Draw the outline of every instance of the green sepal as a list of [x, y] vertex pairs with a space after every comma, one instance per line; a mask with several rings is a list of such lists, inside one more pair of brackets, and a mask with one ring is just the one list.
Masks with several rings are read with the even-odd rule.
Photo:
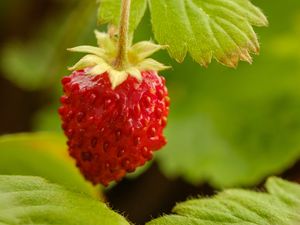
[[95, 32], [96, 40], [97, 38], [98, 47], [84, 45], [67, 49], [72, 52], [89, 53], [83, 57], [73, 66], [68, 68], [70, 71], [86, 69], [86, 73], [90, 75], [98, 75], [107, 72], [113, 89], [122, 83], [130, 76], [135, 77], [138, 81], [142, 81], [142, 76], [141, 72], [146, 71], [159, 71], [169, 69], [170, 67], [164, 65], [151, 58], [147, 58], [156, 52], [167, 47], [167, 46], [158, 45], [150, 41], [145, 41], [139, 42], [133, 45], [128, 49], [127, 54], [128, 63], [126, 65], [123, 69], [117, 69], [114, 65], [118, 50], [116, 38], [114, 34], [103, 33], [96, 30]]

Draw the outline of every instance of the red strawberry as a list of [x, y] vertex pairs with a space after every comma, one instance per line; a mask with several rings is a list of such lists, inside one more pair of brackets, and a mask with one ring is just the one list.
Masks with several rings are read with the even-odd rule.
[[63, 78], [62, 82], [65, 95], [61, 97], [62, 105], [59, 110], [63, 124], [62, 126], [67, 137], [70, 155], [76, 159], [77, 164], [84, 176], [95, 184], [100, 183], [107, 185], [112, 181], [121, 179], [127, 172], [131, 172], [152, 158], [152, 153], [165, 145], [166, 141], [163, 135], [163, 130], [166, 126], [169, 107], [169, 99], [164, 77], [158, 76], [156, 71], [168, 68], [154, 60], [147, 57], [162, 47], [149, 42], [140, 42], [130, 47], [127, 53], [126, 64], [121, 68], [116, 69], [114, 63], [117, 52], [117, 43], [114, 37], [96, 31], [99, 47], [85, 46], [76, 47], [69, 50], [89, 53], [70, 69], [74, 71], [71, 75]]
[[62, 106], [59, 110], [63, 123], [63, 128], [69, 140], [68, 143], [70, 155], [76, 159], [77, 165], [86, 178], [95, 184], [100, 182], [105, 185], [114, 180], [120, 180], [127, 172], [131, 172], [152, 158], [152, 152], [159, 149], [165, 145], [166, 141], [163, 135], [163, 130], [166, 125], [169, 108], [169, 99], [167, 90], [165, 86], [165, 79], [153, 71], [143, 71], [141, 84], [136, 78], [129, 76], [126, 81], [113, 90], [107, 72], [96, 76], [88, 76], [83, 70], [73, 72], [70, 76], [64, 77], [62, 81], [64, 88], [65, 95], [61, 98]]

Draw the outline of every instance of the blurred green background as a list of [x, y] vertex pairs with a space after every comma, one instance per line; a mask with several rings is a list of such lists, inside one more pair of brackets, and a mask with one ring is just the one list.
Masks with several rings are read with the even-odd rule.
[[[256, 29], [261, 45], [261, 54], [254, 57], [253, 66], [242, 62], [237, 69], [229, 69], [214, 62], [206, 69], [199, 66], [188, 57], [183, 64], [178, 64], [164, 52], [158, 53], [153, 57], [174, 68], [162, 74], [166, 76], [172, 102], [170, 118], [166, 134], [169, 142], [166, 148], [156, 154], [155, 162], [134, 176], [125, 180], [106, 191], [107, 198], [113, 207], [127, 213], [131, 221], [140, 223], [169, 210], [176, 201], [184, 200], [188, 196], [198, 194], [211, 194], [215, 191], [227, 187], [251, 187], [260, 184], [267, 176], [278, 175], [300, 182], [300, 4], [299, 0], [273, 1], [253, 1], [252, 2], [262, 8], [270, 22], [270, 27]], [[50, 137], [62, 135], [57, 110], [61, 93], [60, 78], [68, 73], [66, 67], [72, 65], [81, 55], [67, 53], [66, 48], [84, 44], [96, 44], [92, 31], [97, 27], [96, 18], [96, 3], [92, 0], [27, 0], [2, 0], [0, 4], [0, 21], [1, 25], [0, 48], [1, 60], [0, 75], [0, 130], [1, 134], [34, 131], [47, 131]], [[0, 173], [21, 173], [37, 175], [35, 171], [40, 166], [32, 167], [33, 160], [27, 160], [21, 156], [27, 152], [6, 153], [12, 149], [26, 149], [19, 136], [17, 148], [13, 137], [0, 141], [0, 161], [7, 162], [0, 169]], [[135, 40], [153, 39], [148, 12], [136, 32]], [[44, 176], [51, 176], [55, 181], [61, 179], [52, 174], [58, 173], [60, 167], [49, 162], [52, 167], [51, 171], [46, 171]], [[36, 133], [25, 137], [27, 144], [35, 140]], [[66, 155], [67, 148], [60, 144], [59, 150]], [[18, 163], [22, 158], [22, 168], [14, 169]], [[84, 181], [77, 177], [76, 182], [83, 183]], [[46, 144], [50, 142], [45, 134]], [[45, 148], [42, 143], [39, 148]], [[18, 160], [13, 155], [19, 155]], [[106, 28], [98, 27], [101, 31]], [[71, 161], [68, 168], [71, 170]]]

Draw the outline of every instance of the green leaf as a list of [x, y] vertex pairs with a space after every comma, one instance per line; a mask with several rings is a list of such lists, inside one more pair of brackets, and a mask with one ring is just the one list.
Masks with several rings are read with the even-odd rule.
[[82, 192], [95, 196], [99, 195], [97, 190], [90, 183], [86, 182], [76, 167], [74, 162], [68, 154], [65, 137], [54, 133], [29, 133], [27, 134], [20, 134], [8, 135], [0, 137], [0, 174], [5, 175], [30, 175], [43, 177], [51, 181]]
[[[201, 68], [189, 58], [182, 64], [173, 63], [174, 71], [166, 71], [167, 83], [171, 99], [170, 117], [166, 134], [168, 141], [166, 148], [156, 153], [160, 168], [170, 179], [180, 177], [193, 184], [198, 185], [204, 182], [218, 188], [255, 185], [261, 182], [264, 178], [274, 174], [280, 174], [293, 166], [300, 158], [300, 94], [299, 90], [300, 78], [300, 71], [299, 54], [292, 53], [284, 55], [274, 54], [277, 46], [273, 43], [283, 35], [283, 30], [295, 39], [298, 35], [295, 26], [299, 27], [299, 12], [297, 8], [299, 1], [291, 0], [287, 6], [284, 2], [269, 5], [267, 2], [255, 1], [261, 8], [265, 8], [272, 26], [260, 34], [260, 41], [265, 48], [263, 53], [252, 66], [242, 63], [236, 71], [221, 66], [215, 63], [211, 65], [209, 69]], [[287, 50], [292, 42], [288, 41], [280, 44], [280, 48]], [[167, 55], [159, 60], [165, 63], [168, 59]], [[280, 18], [283, 13], [286, 17]], [[297, 47], [293, 45], [295, 52]]]
[[27, 176], [10, 176], [0, 175], [0, 224], [6, 225], [15, 224], [50, 225], [51, 224], [76, 225], [129, 225], [125, 218], [109, 209], [105, 204], [80, 193], [70, 191], [61, 186], [50, 183], [42, 178]]
[[[112, 24], [118, 27], [119, 25], [120, 17], [121, 1], [111, 0], [99, 0], [100, 4], [98, 12], [98, 20], [99, 24], [105, 24], [107, 23]], [[147, 4], [147, 0], [133, 0], [131, 4], [130, 19], [129, 32], [133, 32], [139, 24], [146, 10]]]
[[169, 46], [169, 54], [178, 61], [182, 63], [188, 51], [194, 60], [204, 66], [206, 66], [210, 63], [212, 58], [225, 65], [231, 67], [236, 67], [240, 59], [251, 63], [252, 59], [249, 53], [259, 53], [259, 44], [255, 33], [251, 25], [260, 26], [265, 26], [269, 23], [263, 13], [248, 0], [209, 0], [149, 0], [152, 20], [152, 24], [155, 38], [160, 44]]
[[256, 224], [273, 225], [293, 225], [300, 221], [299, 208], [300, 210], [300, 186], [277, 178], [271, 178], [267, 181], [266, 188], [268, 193], [264, 193], [235, 189], [224, 191], [211, 198], [192, 199], [182, 203], [177, 204], [173, 211], [177, 215], [167, 215], [149, 222], [147, 225], [210, 225], [214, 225], [218, 224], [223, 225], [237, 224], [242, 225], [252, 225]]

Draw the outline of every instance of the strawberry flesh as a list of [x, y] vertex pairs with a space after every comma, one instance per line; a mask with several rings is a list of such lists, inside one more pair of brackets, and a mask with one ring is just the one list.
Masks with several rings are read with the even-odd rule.
[[76, 71], [62, 79], [64, 94], [61, 98], [62, 106], [58, 109], [62, 120], [62, 127], [68, 139], [69, 154], [76, 159], [77, 165], [84, 176], [94, 184], [101, 183], [106, 186], [112, 181], [118, 181], [124, 177], [127, 172], [132, 172], [138, 167], [143, 165], [148, 161], [152, 159], [153, 152], [160, 149], [166, 144], [166, 140], [163, 134], [163, 130], [166, 126], [170, 103], [167, 89], [165, 85], [165, 79], [153, 71], [145, 71], [141, 73], [143, 78], [140, 82], [135, 78], [128, 76], [127, 80], [118, 86], [113, 91], [107, 72], [96, 76], [88, 76], [84, 70]]

